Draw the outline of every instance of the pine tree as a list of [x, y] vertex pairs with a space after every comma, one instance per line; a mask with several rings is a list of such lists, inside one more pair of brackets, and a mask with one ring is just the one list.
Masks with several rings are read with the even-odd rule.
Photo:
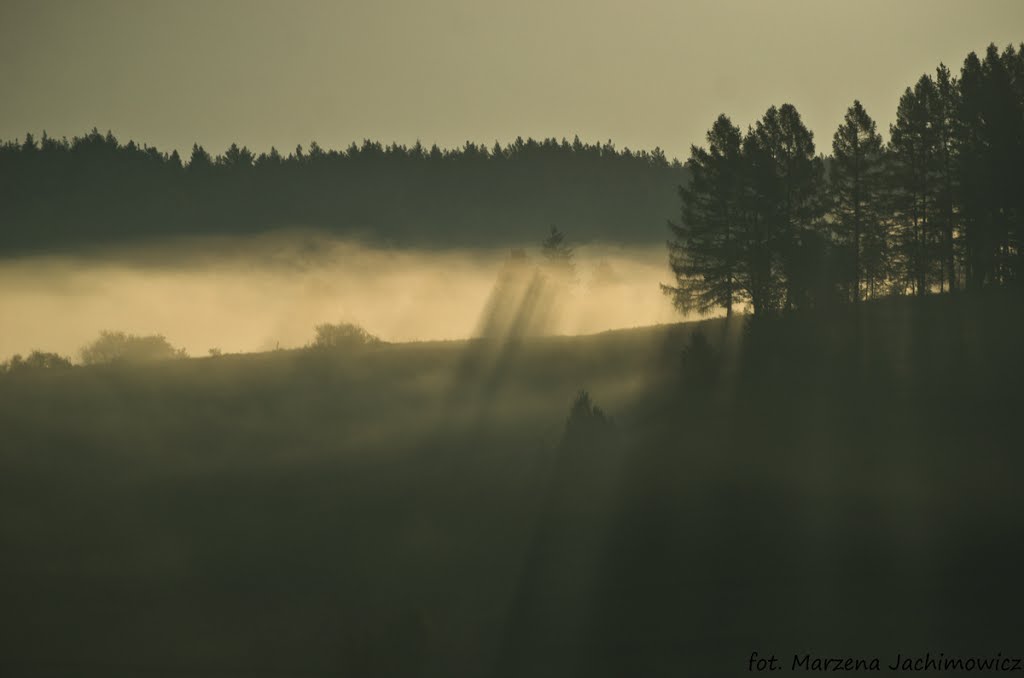
[[687, 166], [691, 173], [690, 185], [678, 188], [682, 206], [682, 218], [680, 224], [668, 223], [674, 237], [668, 244], [670, 266], [676, 279], [676, 286], [662, 286], [664, 292], [671, 297], [675, 306], [684, 313], [695, 311], [703, 316], [722, 307], [730, 316], [734, 307], [749, 297], [742, 292], [739, 279], [743, 244], [741, 231], [742, 221], [740, 208], [742, 167], [740, 130], [724, 114], [719, 116], [707, 134], [708, 148], [693, 146]]
[[567, 244], [565, 234], [558, 230], [555, 226], [551, 226], [550, 233], [542, 242], [542, 254], [545, 261], [547, 272], [553, 275], [560, 282], [570, 283], [575, 281], [574, 249]]
[[890, 126], [890, 156], [892, 160], [893, 205], [897, 224], [896, 240], [900, 257], [899, 264], [904, 289], [909, 288], [919, 296], [927, 293], [935, 276], [938, 240], [933, 224], [935, 208], [932, 181], [937, 146], [935, 130], [932, 125], [932, 113], [937, 97], [937, 90], [931, 76], [923, 75], [911, 90], [908, 86], [899, 102], [896, 122]]
[[1024, 193], [1021, 189], [1021, 158], [1024, 154], [1024, 55], [1010, 46], [1000, 53], [994, 45], [989, 45], [983, 61], [974, 53], [969, 54], [961, 71], [960, 83], [958, 176], [960, 184], [961, 221], [964, 232], [967, 287], [975, 289], [992, 284], [1003, 284], [1020, 277], [1024, 234]]
[[886, 226], [880, 207], [883, 201], [883, 170], [884, 154], [881, 135], [877, 131], [877, 126], [859, 102], [855, 100], [834, 135], [832, 144], [833, 156], [830, 172], [831, 203], [835, 236], [838, 245], [844, 254], [845, 270], [850, 299], [856, 303], [866, 296], [874, 296], [885, 277]]
[[769, 160], [770, 173], [760, 176], [761, 181], [769, 180], [761, 192], [771, 205], [763, 216], [769, 223], [769, 245], [781, 275], [784, 293], [783, 306], [786, 310], [812, 305], [818, 296], [822, 281], [825, 253], [821, 230], [824, 207], [824, 166], [821, 158], [816, 157], [813, 133], [805, 127], [796, 108], [789, 103], [778, 107], [772, 106], [757, 123], [753, 132], [760, 150]]
[[754, 316], [777, 312], [781, 308], [783, 296], [783, 283], [774, 247], [775, 232], [778, 221], [780, 182], [776, 172], [774, 159], [760, 137], [753, 128], [749, 128], [742, 141], [742, 189], [740, 199], [743, 228], [742, 264], [741, 269]]
[[959, 99], [959, 84], [943, 63], [936, 70], [935, 83], [936, 87], [931, 114], [931, 124], [934, 134], [935, 150], [932, 169], [932, 183], [935, 223], [941, 239], [940, 286], [944, 284], [949, 291], [955, 291], [958, 287], [956, 256], [957, 215], [956, 210], [958, 141], [960, 134], [958, 119]]
[[199, 171], [203, 171], [212, 166], [213, 161], [209, 153], [201, 146], [197, 144], [193, 144], [189, 162], [187, 167], [194, 172]]

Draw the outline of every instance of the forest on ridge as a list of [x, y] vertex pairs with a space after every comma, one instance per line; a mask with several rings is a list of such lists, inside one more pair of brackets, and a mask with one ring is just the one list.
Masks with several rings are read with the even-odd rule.
[[1024, 181], [1024, 48], [990, 46], [982, 59], [969, 53], [957, 78], [944, 64], [904, 91], [886, 144], [870, 114], [855, 99], [833, 136], [829, 159], [817, 154], [813, 136], [792, 104], [772, 107], [744, 133], [723, 113], [707, 134], [707, 148], [693, 146], [688, 164], [693, 182], [679, 189], [683, 204], [682, 221], [671, 225], [670, 262], [678, 284], [664, 287], [681, 310], [706, 313], [743, 307], [756, 315], [894, 295], [916, 295], [1005, 285], [1019, 281], [1024, 273]]
[[586, 239], [654, 243], [663, 237], [663, 224], [676, 210], [674, 187], [685, 181], [686, 173], [678, 162], [670, 162], [662, 151], [619, 150], [611, 143], [519, 138], [503, 147], [497, 142], [490, 148], [470, 141], [455, 150], [366, 140], [342, 150], [325, 150], [315, 142], [284, 155], [274, 149], [258, 154], [234, 144], [218, 156], [195, 144], [188, 159], [131, 141], [122, 144], [113, 133], [95, 130], [71, 140], [31, 136], [0, 145], [0, 253], [67, 248], [182, 235], [247, 235], [289, 227], [317, 228], [337, 236], [377, 242], [436, 247], [523, 244], [555, 223]]

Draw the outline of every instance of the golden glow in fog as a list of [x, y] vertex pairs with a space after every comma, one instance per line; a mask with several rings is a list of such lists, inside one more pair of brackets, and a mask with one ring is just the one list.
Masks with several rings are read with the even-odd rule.
[[[325, 322], [352, 322], [391, 342], [469, 338], [479, 331], [481, 320], [509, 254], [509, 248], [478, 250], [420, 250], [377, 248], [330, 240], [314, 235], [279, 234], [255, 239], [202, 239], [92, 256], [42, 256], [0, 261], [0, 359], [38, 349], [79, 358], [79, 349], [105, 329], [141, 334], [161, 334], [193, 356], [204, 356], [212, 347], [227, 352], [246, 352], [303, 346], [312, 339], [314, 325]], [[581, 334], [682, 320], [657, 286], [670, 279], [663, 247], [628, 248], [594, 245], [576, 250], [576, 284], [567, 287], [543, 332], [558, 334]], [[541, 261], [537, 248], [526, 248], [530, 265]]]

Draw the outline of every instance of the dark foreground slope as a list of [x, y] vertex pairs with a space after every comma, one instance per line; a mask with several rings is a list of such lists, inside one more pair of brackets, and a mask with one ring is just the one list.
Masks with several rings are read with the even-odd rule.
[[[1018, 297], [881, 302], [832, 316], [799, 316], [750, 327], [722, 321], [498, 345], [478, 343], [395, 345], [349, 354], [290, 352], [10, 376], [0, 381], [0, 668], [4, 675], [201, 676], [439, 675], [452, 676], [735, 675], [745, 673], [751, 651], [777, 655], [788, 673], [794, 654], [879, 656], [883, 667], [899, 652], [979, 655], [1020, 652], [1018, 619], [1024, 596], [1024, 507], [1019, 490], [1023, 314]], [[614, 422], [580, 402], [566, 422], [574, 396], [585, 387]], [[701, 328], [711, 346], [691, 338]]]

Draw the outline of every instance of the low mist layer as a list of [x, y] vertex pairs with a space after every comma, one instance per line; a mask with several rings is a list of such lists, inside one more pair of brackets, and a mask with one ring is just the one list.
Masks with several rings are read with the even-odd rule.
[[[191, 239], [145, 247], [70, 256], [34, 256], [0, 261], [0, 327], [0, 357], [40, 349], [80, 358], [80, 349], [106, 328], [140, 334], [162, 334], [191, 355], [204, 355], [213, 348], [226, 352], [244, 352], [303, 346], [312, 340], [314, 325], [325, 322], [356, 322], [384, 340], [395, 342], [468, 338], [485, 331], [510, 257], [510, 249], [426, 250], [375, 248], [309, 234], [287, 233], [255, 238]], [[576, 249], [574, 281], [560, 286], [555, 310], [534, 331], [553, 334], [578, 334], [681, 320], [657, 286], [668, 278], [665, 253], [662, 247], [631, 248], [594, 245]], [[526, 247], [526, 268], [541, 263], [539, 247]]]

